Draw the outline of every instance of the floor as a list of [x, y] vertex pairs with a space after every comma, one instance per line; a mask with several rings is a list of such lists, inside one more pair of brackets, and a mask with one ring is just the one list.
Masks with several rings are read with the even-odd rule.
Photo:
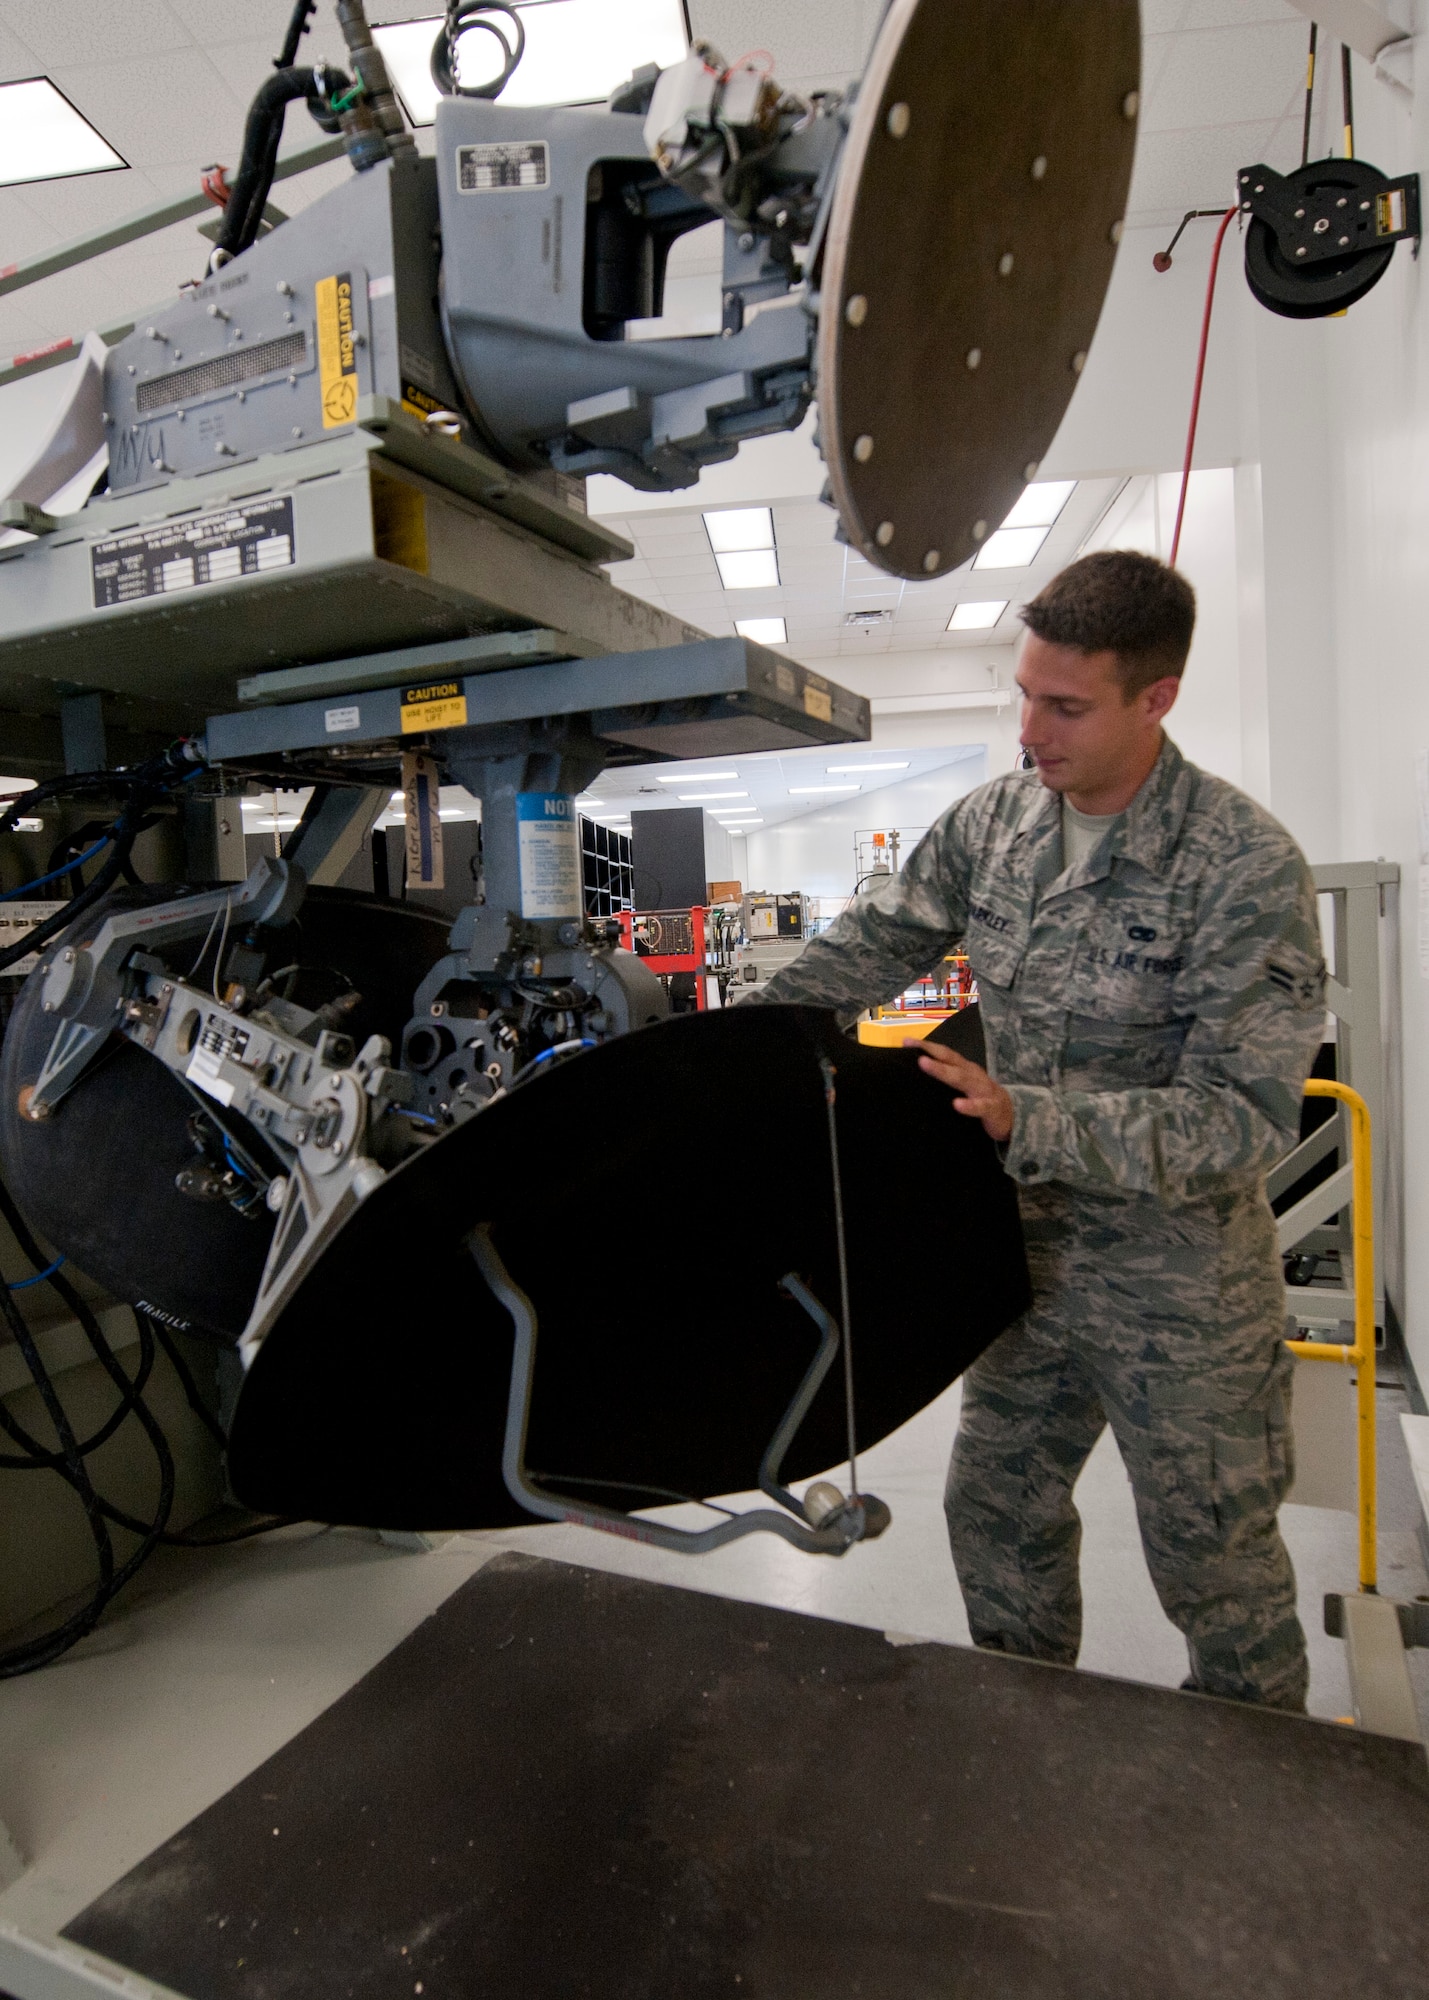
[[[0, 1684], [0, 1814], [29, 1866], [0, 1898], [0, 1919], [35, 1935], [58, 1929], [96, 1893], [318, 1715], [498, 1549], [511, 1547], [883, 1630], [966, 1645], [967, 1630], [944, 1536], [939, 1498], [959, 1401], [955, 1388], [862, 1460], [862, 1483], [890, 1504], [894, 1524], [882, 1539], [838, 1559], [805, 1556], [773, 1538], [756, 1537], [695, 1560], [555, 1525], [446, 1539], [428, 1554], [384, 1545], [368, 1535], [300, 1529], [197, 1557], [172, 1549], [155, 1558], [95, 1635], [49, 1671]], [[1158, 1608], [1140, 1550], [1129, 1488], [1109, 1435], [1089, 1460], [1076, 1494], [1084, 1520], [1085, 1636], [1082, 1667], [1171, 1687], [1186, 1673], [1184, 1644]], [[1317, 1716], [1344, 1716], [1349, 1700], [1341, 1647], [1321, 1631], [1322, 1593], [1356, 1587], [1356, 1533], [1354, 1516], [1291, 1504], [1281, 1518], [1297, 1571], [1312, 1664], [1310, 1707]], [[1398, 1597], [1429, 1593], [1415, 1528], [1421, 1513], [1396, 1416], [1409, 1402], [1389, 1376], [1381, 1390], [1381, 1588]], [[1413, 1655], [1422, 1713], [1429, 1717], [1429, 1657]]]

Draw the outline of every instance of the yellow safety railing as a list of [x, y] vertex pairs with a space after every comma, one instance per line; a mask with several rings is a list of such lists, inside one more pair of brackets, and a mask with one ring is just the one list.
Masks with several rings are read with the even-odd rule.
[[1312, 1079], [1305, 1084], [1305, 1095], [1335, 1098], [1348, 1108], [1351, 1126], [1352, 1205], [1355, 1331], [1354, 1345], [1306, 1340], [1288, 1341], [1289, 1351], [1304, 1359], [1335, 1362], [1356, 1369], [1358, 1503], [1360, 1590], [1369, 1593], [1377, 1590], [1377, 1485], [1375, 1375], [1376, 1367], [1372, 1165], [1370, 1116], [1366, 1103], [1356, 1091], [1335, 1081]]

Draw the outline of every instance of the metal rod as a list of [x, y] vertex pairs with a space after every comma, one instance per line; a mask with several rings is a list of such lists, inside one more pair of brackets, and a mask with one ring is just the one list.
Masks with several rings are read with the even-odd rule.
[[850, 1307], [845, 1228], [836, 1115], [835, 1066], [825, 1057], [820, 1057], [820, 1068], [823, 1075], [829, 1138], [840, 1290], [845, 1402], [851, 1501], [858, 1498], [855, 1398], [852, 1353]]
[[1310, 27], [1302, 147], [1302, 167], [1308, 163], [1310, 146], [1318, 30], [1318, 24], [1312, 20]]
[[[138, 211], [104, 228], [17, 263], [0, 268], [0, 296], [5, 296], [117, 248], [211, 209], [212, 203], [200, 189], [192, 193]], [[273, 179], [285, 179], [343, 156], [344, 144], [338, 137], [291, 154], [278, 162]]]
[[1357, 1446], [1360, 1589], [1365, 1592], [1377, 1591], [1377, 1476], [1375, 1378], [1375, 1315], [1373, 1182], [1370, 1115], [1364, 1099], [1346, 1084], [1313, 1078], [1305, 1084], [1305, 1095], [1335, 1098], [1348, 1107], [1351, 1123], [1352, 1207], [1355, 1319], [1354, 1346], [1313, 1341], [1289, 1341], [1289, 1350], [1300, 1358], [1335, 1362], [1356, 1368]]
[[1354, 157], [1353, 114], [1353, 103], [1351, 69], [1351, 46], [1342, 43], [1341, 60], [1343, 106], [1343, 131], [1345, 155], [1346, 159]]

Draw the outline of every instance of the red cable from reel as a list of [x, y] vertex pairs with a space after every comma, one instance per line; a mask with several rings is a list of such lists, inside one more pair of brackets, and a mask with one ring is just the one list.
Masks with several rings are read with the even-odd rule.
[[1239, 211], [1234, 205], [1223, 214], [1216, 236], [1211, 261], [1203, 316], [1190, 417], [1178, 504], [1169, 561], [1174, 568], [1177, 561], [1198, 422], [1209, 334], [1221, 249], [1228, 227]]

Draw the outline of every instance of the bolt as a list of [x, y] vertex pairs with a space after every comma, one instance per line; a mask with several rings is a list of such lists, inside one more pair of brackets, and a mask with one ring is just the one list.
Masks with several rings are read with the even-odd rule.
[[1024, 479], [1029, 483], [1035, 480], [1039, 468], [1039, 461], [1028, 461], [1023, 470]]
[[1123, 116], [1128, 120], [1133, 120], [1138, 116], [1140, 100], [1138, 91], [1131, 91], [1123, 98], [1122, 107]]
[[1337, 208], [1343, 209], [1348, 205], [1346, 196], [1338, 199], [1336, 204]]
[[931, 548], [925, 554], [923, 560], [923, 569], [929, 574], [935, 573], [941, 565], [941, 552], [935, 548]]
[[276, 289], [279, 294], [285, 297], [290, 297], [294, 296], [294, 289], [291, 284], [284, 280], [279, 280], [276, 285]]
[[845, 306], [845, 320], [852, 327], [860, 327], [865, 321], [869, 307], [865, 295], [856, 294], [849, 297]]
[[1242, 212], [1248, 213], [1251, 212], [1252, 204], [1248, 201], [1241, 204]]
[[291, 433], [294, 438], [301, 439], [304, 433], [302, 426], [293, 426]]
[[860, 463], [867, 463], [873, 455], [874, 449], [874, 440], [869, 434], [863, 434], [856, 439], [853, 446], [853, 458]]
[[1255, 189], [1255, 194], [1263, 194], [1265, 190], [1263, 184], [1256, 184]]
[[61, 955], [63, 963], [72, 964], [75, 958], [75, 951], [71, 948], [66, 948]]
[[1361, 211], [1368, 211], [1372, 204], [1367, 200], [1363, 200], [1359, 205]]
[[1030, 172], [1034, 181], [1041, 181], [1046, 174], [1048, 162], [1045, 156], [1039, 154], [1032, 162]]
[[875, 535], [876, 544], [881, 547], [887, 547], [893, 540], [895, 531], [893, 522], [885, 521], [878, 526]]
[[225, 456], [237, 456], [235, 448], [223, 441], [217, 441], [214, 448], [216, 455]]
[[176, 360], [182, 360], [182, 352], [179, 348], [175, 347], [173, 351], [173, 358]]
[[153, 326], [149, 326], [146, 331], [148, 338], [162, 343], [166, 343], [167, 337], [161, 330]]
[[1304, 219], [1306, 210], [1302, 207], [1295, 210], [1295, 219]]
[[240, 387], [236, 392], [236, 399], [241, 403], [246, 402], [246, 390]]
[[997, 268], [999, 275], [1003, 277], [1010, 275], [1014, 267], [1014, 257], [1010, 251], [1005, 253], [1000, 257]]
[[1114, 245], [1119, 245], [1124, 232], [1124, 223], [1119, 219], [1112, 223], [1108, 232], [1109, 241]]
[[126, 365], [127, 373], [131, 376], [135, 375], [137, 371], [135, 364], [130, 363]]
[[1339, 247], [1344, 247], [1349, 245], [1351, 239], [1347, 236], [1341, 236], [1338, 240]]
[[1298, 246], [1295, 253], [1297, 257], [1303, 257], [1306, 253], [1306, 247], [1302, 245], [1303, 246]]
[[888, 131], [893, 138], [900, 140], [907, 135], [911, 122], [911, 112], [907, 102], [898, 102], [891, 106], [888, 112], [886, 122]]
[[1328, 218], [1320, 217], [1315, 222], [1313, 226], [1313, 233], [1321, 235], [1328, 232], [1330, 225]]
[[988, 531], [988, 525], [985, 519], [978, 519], [972, 526], [971, 534], [974, 541], [979, 543], [985, 539]]
[[285, 310], [283, 317], [285, 323], [290, 324], [294, 323], [294, 313], [290, 310]]
[[217, 302], [208, 304], [207, 311], [209, 316], [221, 321], [226, 321], [231, 317]]
[[741, 234], [737, 240], [737, 246], [741, 253], [747, 254], [754, 249], [756, 240], [753, 233], [746, 231]]
[[969, 349], [965, 358], [965, 364], [968, 370], [975, 372], [980, 365], [982, 358], [982, 352], [980, 348], [974, 347]]
[[47, 1013], [55, 1011], [55, 1004], [52, 1000], [46, 999], [42, 1002], [42, 1011]]
[[1080, 349], [1071, 359], [1071, 367], [1073, 372], [1078, 375], [1083, 371], [1087, 360], [1087, 352]]

